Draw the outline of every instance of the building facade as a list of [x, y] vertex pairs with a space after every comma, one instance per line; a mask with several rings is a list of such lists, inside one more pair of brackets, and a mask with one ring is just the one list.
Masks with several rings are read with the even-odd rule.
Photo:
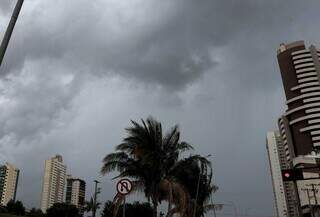
[[266, 142], [269, 160], [270, 171], [272, 180], [274, 194], [275, 202], [275, 206], [277, 213], [278, 217], [282, 216], [284, 217], [288, 217], [288, 210], [285, 193], [284, 190], [284, 183], [282, 180], [281, 167], [279, 154], [278, 147], [280, 142], [280, 136], [279, 132], [268, 132], [267, 135], [267, 142]]
[[[279, 217], [284, 216], [283, 202], [285, 197], [287, 212], [287, 216], [291, 217], [302, 216], [313, 216], [315, 208], [319, 207], [319, 199], [316, 192], [320, 191], [319, 169], [309, 169], [316, 168], [320, 163], [319, 157], [320, 145], [320, 63], [319, 61], [320, 53], [315, 46], [306, 47], [303, 41], [298, 41], [287, 44], [281, 44], [277, 52], [277, 56], [286, 98], [286, 102], [287, 108], [285, 112], [278, 120], [278, 126], [279, 132], [268, 133], [267, 138], [267, 146], [270, 164], [271, 173], [275, 195], [275, 199], [278, 215]], [[281, 169], [304, 168], [303, 175], [304, 179], [312, 178], [314, 179], [296, 181], [282, 182]]]
[[16, 195], [18, 183], [19, 175], [20, 171], [12, 165], [8, 163], [4, 165], [0, 166], [0, 204], [4, 206], [8, 205], [7, 204], [10, 200], [14, 200], [16, 199]]
[[64, 202], [64, 195], [66, 179], [66, 165], [63, 164], [63, 161], [62, 156], [58, 155], [55, 156], [45, 161], [45, 167], [43, 181], [41, 201], [41, 210], [45, 213], [47, 209], [51, 207], [52, 205], [56, 203], [60, 203]]
[[320, 144], [320, 64], [319, 60], [320, 52], [313, 45], [308, 48], [307, 49], [303, 41], [299, 41], [288, 44], [281, 44], [277, 55], [279, 65], [286, 97], [286, 103], [288, 108], [283, 117], [287, 123], [287, 128], [289, 129], [293, 151], [296, 156], [305, 155], [309, 154], [313, 151], [319, 150]]
[[297, 205], [299, 205], [299, 199], [298, 194], [293, 183], [289, 182], [283, 182], [281, 170], [290, 168], [290, 159], [287, 154], [286, 147], [283, 138], [284, 136], [278, 131], [273, 132], [268, 132], [267, 137], [267, 148], [271, 175], [273, 187], [274, 196], [275, 200], [275, 206], [277, 213], [278, 217], [299, 217], [299, 210]]
[[68, 175], [67, 180], [66, 200], [66, 203], [68, 203], [76, 206], [79, 210], [80, 214], [83, 214], [84, 211], [85, 199], [86, 184], [85, 181], [77, 178], [74, 178]]

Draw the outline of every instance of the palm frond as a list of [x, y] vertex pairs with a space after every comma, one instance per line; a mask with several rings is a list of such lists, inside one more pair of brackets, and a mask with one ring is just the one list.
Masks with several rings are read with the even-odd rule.
[[133, 185], [133, 189], [132, 189], [133, 191], [142, 192], [144, 191], [145, 183], [143, 181], [139, 180], [133, 180], [135, 181], [131, 181]]
[[117, 153], [112, 153], [106, 156], [103, 160], [103, 165], [101, 169], [101, 173], [104, 174], [117, 170], [117, 171], [122, 172], [127, 166], [128, 161], [130, 161], [130, 160], [129, 156], [126, 153], [122, 152], [115, 152]]
[[181, 152], [189, 151], [190, 150], [194, 150], [194, 147], [188, 143], [186, 142], [180, 142], [177, 147], [177, 149]]
[[104, 163], [111, 161], [124, 161], [128, 160], [129, 157], [127, 153], [123, 152], [117, 152], [113, 153], [106, 155], [104, 159], [103, 160]]
[[133, 151], [135, 147], [136, 146], [132, 143], [128, 142], [124, 139], [124, 142], [116, 146], [116, 150], [118, 151], [127, 152], [129, 153]]

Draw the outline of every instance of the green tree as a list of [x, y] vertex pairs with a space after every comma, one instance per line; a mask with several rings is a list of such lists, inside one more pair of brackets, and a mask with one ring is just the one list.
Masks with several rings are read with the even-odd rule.
[[[152, 217], [153, 215], [153, 209], [150, 203], [143, 203], [135, 202], [133, 203], [127, 203], [125, 207], [126, 217]], [[104, 206], [104, 208], [101, 217], [113, 217], [114, 212], [113, 211], [115, 207], [112, 201], [107, 201]], [[123, 206], [122, 204], [119, 208], [119, 212], [117, 213], [116, 217], [122, 217], [123, 215]]]
[[[150, 117], [146, 121], [142, 120], [142, 124], [132, 121], [132, 126], [126, 129], [128, 135], [124, 138], [122, 143], [116, 147], [116, 152], [106, 156], [103, 161], [102, 173], [105, 174], [114, 171], [118, 171], [121, 173], [115, 178], [128, 177], [134, 180], [134, 190], [142, 190], [148, 200], [152, 202], [153, 206], [153, 216], [157, 217], [157, 212], [158, 204], [164, 200], [168, 201], [168, 213], [180, 212], [184, 215], [189, 205], [189, 193], [177, 180], [174, 173], [176, 167], [181, 160], [180, 157], [181, 153], [188, 151], [194, 148], [186, 142], [180, 142], [180, 132], [178, 126], [174, 126], [167, 134], [163, 135], [161, 123]], [[185, 158], [200, 164], [203, 171], [210, 166], [210, 162], [200, 156], [192, 156]], [[114, 201], [116, 205], [120, 204], [122, 199], [119, 195], [119, 199]]]
[[27, 216], [32, 217], [44, 217], [45, 216], [41, 210], [41, 209], [32, 208], [27, 214]]
[[93, 212], [94, 209], [97, 210], [100, 208], [101, 204], [102, 203], [96, 202], [96, 204], [94, 204], [94, 200], [92, 196], [90, 200], [91, 201], [87, 201], [85, 202], [84, 211], [87, 212]]
[[25, 207], [24, 207], [22, 202], [21, 201], [17, 201], [11, 200], [7, 203], [7, 206], [6, 207], [8, 212], [16, 215], [21, 216], [25, 215]]
[[7, 213], [8, 211], [5, 206], [0, 205], [0, 213]]
[[70, 204], [62, 203], [55, 203], [53, 206], [48, 209], [47, 210], [46, 216], [49, 217], [79, 217], [79, 211], [76, 206]]

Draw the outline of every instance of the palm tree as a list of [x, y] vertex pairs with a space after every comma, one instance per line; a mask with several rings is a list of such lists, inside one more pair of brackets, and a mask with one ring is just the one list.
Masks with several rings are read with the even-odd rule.
[[[212, 210], [217, 210], [222, 209], [222, 206], [218, 204], [210, 203], [211, 196], [219, 188], [212, 183], [212, 178], [213, 176], [211, 167], [206, 167], [208, 159], [200, 156], [194, 156], [189, 158], [179, 161], [172, 173], [173, 173], [176, 179], [180, 183], [186, 188], [189, 193], [191, 199], [190, 201], [188, 213], [193, 215], [195, 211], [195, 217], [202, 217], [208, 212]], [[197, 159], [201, 159], [202, 163], [199, 166], [198, 162], [194, 161], [192, 157], [197, 157]]]
[[[134, 180], [135, 190], [139, 190], [143, 191], [147, 199], [153, 203], [153, 216], [157, 217], [157, 208], [159, 203], [164, 200], [169, 201], [168, 212], [170, 212], [173, 204], [176, 212], [184, 213], [187, 208], [189, 196], [188, 192], [176, 179], [173, 173], [177, 165], [180, 161], [180, 154], [194, 148], [186, 142], [180, 142], [180, 132], [178, 126], [174, 126], [167, 134], [163, 135], [161, 123], [150, 117], [145, 122], [143, 119], [141, 124], [131, 120], [132, 126], [126, 129], [128, 136], [124, 138], [122, 143], [116, 147], [116, 152], [108, 155], [103, 159], [103, 165], [101, 171], [104, 174], [114, 171], [118, 171], [121, 173], [115, 178], [128, 177]], [[211, 165], [208, 161], [204, 162], [202, 157], [198, 156], [192, 156], [187, 159], [200, 163], [204, 169]], [[122, 199], [121, 197], [116, 197], [114, 202], [118, 204]]]
[[85, 204], [84, 208], [85, 212], [93, 212], [94, 210], [98, 210], [100, 207], [101, 203], [97, 202], [96, 203], [95, 205], [94, 200], [92, 196], [90, 200], [91, 201], [86, 201]]

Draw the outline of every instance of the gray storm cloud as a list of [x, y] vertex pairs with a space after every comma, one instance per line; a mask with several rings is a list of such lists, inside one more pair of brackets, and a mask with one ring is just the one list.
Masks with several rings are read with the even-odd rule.
[[9, 1], [5, 0], [3, 1], [1, 1], [0, 4], [0, 13], [8, 14], [7, 13], [9, 12], [10, 8], [13, 4], [13, 1]]
[[[130, 3], [115, 3], [115, 1], [96, 1], [92, 4], [82, 0], [58, 1], [35, 1], [26, 1], [20, 25], [17, 29], [13, 44], [1, 73], [8, 73], [17, 67], [21, 68], [28, 59], [48, 58], [65, 60], [65, 65], [71, 65], [77, 69], [82, 68], [89, 68], [91, 73], [102, 74], [111, 73], [135, 79], [142, 82], [159, 84], [174, 89], [180, 89], [200, 78], [206, 70], [217, 64], [209, 55], [210, 50], [226, 44], [245, 31], [252, 30], [259, 32], [277, 25], [279, 29], [282, 23], [287, 23], [299, 8], [285, 9], [286, 4], [275, 1], [247, 1], [243, 2], [233, 1], [215, 1], [207, 0], [199, 2], [190, 0], [184, 1], [150, 1], [146, 3], [142, 1], [134, 1]], [[247, 34], [256, 34], [251, 31]]]

